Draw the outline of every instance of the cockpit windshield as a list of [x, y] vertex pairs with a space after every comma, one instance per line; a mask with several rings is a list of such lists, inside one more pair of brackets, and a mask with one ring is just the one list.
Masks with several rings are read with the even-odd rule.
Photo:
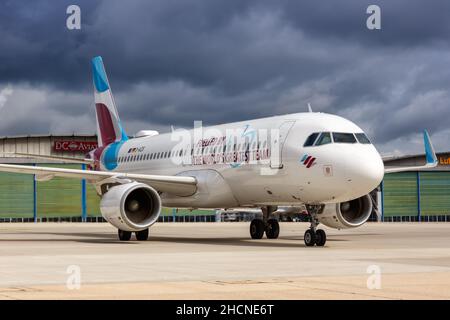
[[311, 146], [313, 145], [316, 140], [316, 139], [320, 133], [316, 132], [316, 133], [311, 134], [306, 140], [304, 144], [304, 147]]
[[310, 135], [306, 140], [303, 146], [306, 147], [314, 146], [318, 146], [333, 143], [341, 143], [352, 144], [356, 143], [367, 144], [371, 144], [370, 140], [367, 137], [364, 133], [356, 133], [334, 132], [315, 132]]
[[329, 132], [322, 132], [320, 136], [315, 145], [323, 145], [327, 144], [332, 143], [332, 141], [331, 136]]
[[364, 133], [356, 133], [355, 135], [359, 143], [364, 144], [371, 144], [370, 140], [367, 137]]
[[355, 143], [357, 142], [355, 137], [354, 134], [350, 133], [341, 133], [333, 132], [333, 139], [335, 143]]

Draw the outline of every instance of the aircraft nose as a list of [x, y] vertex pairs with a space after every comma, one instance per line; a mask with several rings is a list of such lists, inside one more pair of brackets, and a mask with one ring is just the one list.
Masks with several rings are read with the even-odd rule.
[[373, 152], [368, 153], [356, 157], [351, 161], [349, 166], [347, 167], [347, 171], [349, 179], [354, 186], [354, 187], [358, 189], [366, 194], [376, 188], [380, 184], [383, 179], [384, 175], [384, 165], [382, 160], [380, 156], [376, 150]]

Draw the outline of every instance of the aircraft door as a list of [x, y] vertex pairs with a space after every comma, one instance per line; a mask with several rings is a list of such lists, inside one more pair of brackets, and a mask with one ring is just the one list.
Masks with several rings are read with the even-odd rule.
[[286, 140], [288, 134], [295, 122], [295, 120], [290, 120], [283, 122], [280, 126], [278, 131], [278, 135], [273, 136], [271, 135], [270, 141], [271, 139], [270, 148], [270, 167], [273, 169], [279, 169], [283, 168], [282, 153], [284, 144]]

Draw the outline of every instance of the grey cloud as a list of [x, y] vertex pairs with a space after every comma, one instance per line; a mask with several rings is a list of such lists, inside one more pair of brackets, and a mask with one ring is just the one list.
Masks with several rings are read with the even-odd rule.
[[[309, 101], [315, 110], [334, 113], [347, 117], [360, 125], [384, 151], [409, 152], [418, 148], [416, 136], [426, 127], [436, 137], [439, 148], [448, 149], [444, 137], [447, 127], [450, 74], [449, 66], [450, 23], [446, 16], [450, 5], [449, 1], [376, 1], [360, 0], [338, 1], [182, 1], [168, 0], [140, 1], [77, 1], [82, 10], [82, 31], [68, 31], [65, 27], [65, 8], [73, 2], [40, 0], [32, 3], [5, 1], [0, 4], [0, 90], [9, 85], [16, 89], [1, 112], [14, 112], [0, 120], [0, 134], [48, 132], [52, 130], [93, 131], [92, 94], [89, 61], [91, 57], [99, 54], [103, 56], [122, 119], [127, 130], [132, 133], [146, 126], [166, 131], [170, 125], [189, 127], [196, 120], [203, 120], [207, 125], [306, 110]], [[365, 28], [365, 10], [369, 4], [379, 4], [382, 9], [382, 31], [370, 31]], [[40, 92], [46, 100], [36, 99], [36, 92]], [[33, 121], [26, 117], [37, 109]]]

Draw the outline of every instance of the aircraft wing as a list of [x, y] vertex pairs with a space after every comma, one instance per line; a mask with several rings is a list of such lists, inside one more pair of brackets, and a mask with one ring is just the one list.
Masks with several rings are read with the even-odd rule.
[[411, 171], [416, 171], [426, 169], [433, 168], [437, 166], [438, 162], [432, 143], [428, 133], [425, 129], [423, 133], [424, 139], [424, 143], [426, 159], [426, 164], [425, 164], [421, 166], [399, 167], [385, 167], [385, 173], [391, 173]]
[[87, 164], [93, 164], [95, 160], [91, 159], [85, 159], [70, 157], [53, 156], [47, 155], [31, 154], [27, 153], [9, 152], [1, 152], [0, 155], [15, 156], [21, 158], [31, 158], [48, 160], [61, 161], [68, 163]]
[[28, 174], [35, 174], [37, 180], [49, 180], [55, 177], [60, 177], [80, 179], [85, 179], [91, 182], [96, 183], [108, 178], [117, 179], [128, 179], [148, 184], [160, 192], [165, 192], [180, 196], [189, 196], [196, 192], [197, 188], [197, 181], [194, 177], [182, 176], [176, 176], [156, 175], [98, 171], [94, 171], [75, 169], [55, 168], [34, 166], [20, 165], [0, 164], [0, 172], [6, 172]]

